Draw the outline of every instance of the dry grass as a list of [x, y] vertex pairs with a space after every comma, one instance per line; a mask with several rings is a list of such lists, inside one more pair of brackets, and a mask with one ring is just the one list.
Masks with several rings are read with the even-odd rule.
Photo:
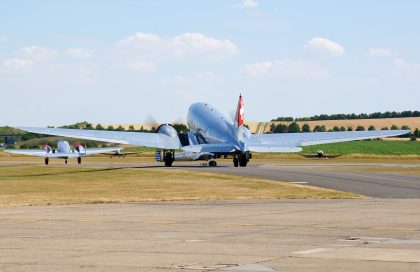
[[0, 166], [0, 206], [87, 203], [117, 203], [147, 201], [202, 200], [255, 199], [295, 199], [318, 198], [360, 198], [361, 196], [355, 194], [291, 184], [237, 176], [218, 174], [192, 172], [173, 169], [107, 168], [85, 168], [74, 166], [51, 166], [47, 167], [40, 165], [21, 165], [17, 166]]

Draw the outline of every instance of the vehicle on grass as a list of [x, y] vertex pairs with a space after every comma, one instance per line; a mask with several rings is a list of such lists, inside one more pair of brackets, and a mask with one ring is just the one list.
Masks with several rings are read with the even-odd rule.
[[308, 158], [324, 158], [328, 160], [330, 158], [336, 158], [342, 155], [340, 154], [327, 154], [323, 152], [325, 151], [319, 150], [315, 152], [317, 153], [311, 154], [299, 154], [302, 156]]

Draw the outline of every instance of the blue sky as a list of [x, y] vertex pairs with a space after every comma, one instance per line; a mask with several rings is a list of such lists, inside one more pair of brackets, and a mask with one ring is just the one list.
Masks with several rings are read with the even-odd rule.
[[0, 110], [0, 125], [58, 125], [82, 121], [114, 123], [141, 123], [152, 117], [161, 122], [185, 120], [188, 106], [195, 101], [209, 102], [227, 114], [234, 110], [239, 92], [244, 95], [246, 120], [262, 121], [281, 116], [301, 117], [315, 114], [415, 110], [420, 109], [420, 29], [420, 1], [279, 1], [259, 0], [199, 1], [24, 1], [2, 1], [0, 5], [0, 92], [2, 103]]

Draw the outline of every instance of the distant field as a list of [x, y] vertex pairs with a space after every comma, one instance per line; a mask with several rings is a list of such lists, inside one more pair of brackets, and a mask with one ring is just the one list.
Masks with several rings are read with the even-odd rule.
[[274, 182], [255, 178], [218, 174], [192, 172], [173, 169], [109, 168], [92, 168], [72, 166], [65, 167], [56, 165], [48, 167], [41, 165], [13, 166], [0, 166], [0, 206], [42, 205], [49, 204], [98, 203], [118, 203], [148, 201], [201, 200], [256, 199], [274, 199], [339, 198], [360, 198], [361, 196], [350, 193], [279, 182]]
[[338, 154], [349, 155], [353, 154], [376, 155], [416, 155], [420, 156], [420, 141], [413, 142], [391, 141], [352, 141], [354, 142], [349, 142], [328, 144], [304, 147], [302, 153], [314, 153], [318, 150], [322, 150], [326, 153], [331, 154]]

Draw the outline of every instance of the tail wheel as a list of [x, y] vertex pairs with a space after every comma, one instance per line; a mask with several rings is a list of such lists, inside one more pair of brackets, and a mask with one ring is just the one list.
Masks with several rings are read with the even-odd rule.
[[77, 160], [78, 164], [81, 164], [82, 161], [81, 157], [78, 157]]
[[65, 160], [65, 164], [68, 164], [68, 160], [66, 158]]
[[48, 165], [49, 163], [49, 158], [45, 158], [45, 165]]

